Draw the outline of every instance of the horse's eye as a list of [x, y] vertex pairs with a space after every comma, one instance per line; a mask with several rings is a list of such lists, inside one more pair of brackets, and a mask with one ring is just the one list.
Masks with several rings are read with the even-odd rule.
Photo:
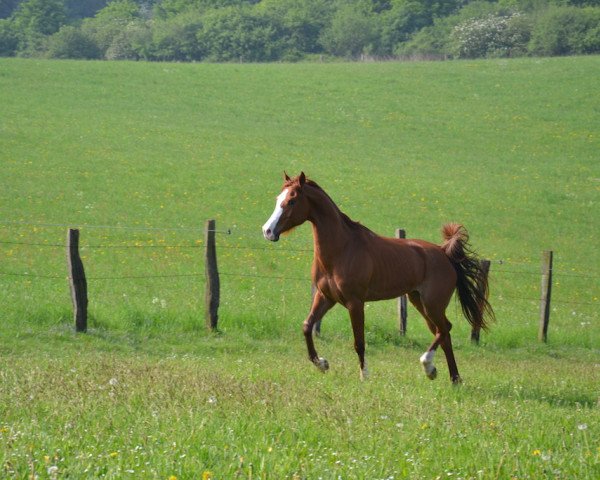
[[296, 200], [292, 199], [288, 201], [288, 205], [291, 206], [293, 206], [296, 202]]

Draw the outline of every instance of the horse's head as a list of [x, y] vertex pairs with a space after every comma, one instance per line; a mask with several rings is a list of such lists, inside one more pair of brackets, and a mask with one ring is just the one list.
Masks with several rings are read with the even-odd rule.
[[281, 234], [303, 223], [307, 220], [309, 212], [309, 205], [308, 200], [303, 193], [303, 189], [306, 182], [305, 174], [302, 172], [297, 178], [290, 178], [286, 173], [282, 191], [277, 197], [274, 211], [262, 228], [265, 239], [272, 241], [278, 241]]

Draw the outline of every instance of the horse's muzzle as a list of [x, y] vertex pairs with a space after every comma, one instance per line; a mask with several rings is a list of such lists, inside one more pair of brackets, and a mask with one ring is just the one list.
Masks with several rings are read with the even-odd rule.
[[279, 233], [274, 231], [269, 228], [265, 229], [263, 229], [263, 235], [265, 239], [273, 242], [277, 242], [279, 239], [280, 235]]

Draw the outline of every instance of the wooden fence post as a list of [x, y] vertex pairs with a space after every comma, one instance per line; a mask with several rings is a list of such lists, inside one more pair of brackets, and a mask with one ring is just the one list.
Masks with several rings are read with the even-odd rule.
[[79, 254], [79, 229], [69, 229], [67, 233], [67, 257], [68, 275], [72, 300], [73, 304], [75, 325], [76, 332], [86, 332], [87, 328], [87, 309], [88, 305], [87, 284], [83, 264]]
[[540, 311], [540, 316], [538, 338], [541, 341], [546, 342], [550, 313], [551, 290], [552, 284], [552, 275], [553, 253], [552, 251], [544, 251], [542, 257], [542, 271], [541, 288]]
[[[403, 295], [398, 298], [398, 305], [399, 327], [399, 331], [402, 336], [406, 335], [407, 325], [407, 295]], [[396, 229], [396, 238], [402, 239], [406, 238], [406, 233], [404, 229]]]
[[205, 319], [206, 325], [209, 330], [216, 330], [218, 322], [218, 311], [220, 299], [220, 283], [217, 265], [215, 230], [215, 220], [208, 220], [206, 223], [205, 236], [205, 272], [206, 276], [205, 291]]
[[[485, 260], [480, 260], [481, 269], [486, 279], [486, 281], [489, 274], [489, 272], [491, 261], [483, 259]], [[479, 344], [480, 338], [480, 327], [473, 327], [471, 331], [471, 341], [476, 344]]]

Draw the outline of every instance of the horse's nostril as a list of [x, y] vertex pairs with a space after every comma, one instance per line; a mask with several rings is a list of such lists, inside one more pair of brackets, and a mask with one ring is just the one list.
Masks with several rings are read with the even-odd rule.
[[267, 229], [266, 232], [267, 235], [270, 235], [272, 233], [271, 230], [272, 229]]

